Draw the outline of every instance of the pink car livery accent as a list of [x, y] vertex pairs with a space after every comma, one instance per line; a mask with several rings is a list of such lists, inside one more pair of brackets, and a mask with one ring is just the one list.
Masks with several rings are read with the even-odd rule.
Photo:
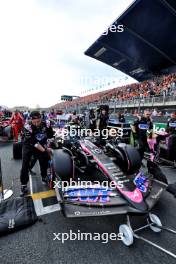
[[[135, 186], [133, 182], [130, 182], [130, 180], [127, 176], [125, 181], [124, 181], [123, 188], [120, 186], [118, 182], [122, 182], [123, 183], [120, 179], [119, 175], [122, 176], [124, 175], [122, 171], [118, 168], [116, 164], [112, 163], [112, 161], [107, 157], [103, 154], [102, 150], [97, 147], [92, 143], [89, 141], [85, 140], [82, 142], [80, 142], [81, 148], [87, 153], [93, 155], [93, 159], [95, 160], [99, 167], [110, 180], [114, 181], [118, 190], [123, 196], [125, 198], [131, 203], [132, 203], [134, 207], [138, 208], [139, 207], [142, 209], [147, 210], [147, 205], [144, 203], [143, 196], [140, 190]], [[107, 161], [110, 161], [115, 168], [115, 169], [112, 173], [105, 165]], [[128, 190], [128, 182], [132, 188], [133, 186], [133, 190]], [[113, 176], [117, 174], [116, 178]], [[97, 157], [100, 155], [100, 158]], [[104, 158], [104, 162], [102, 161]]]

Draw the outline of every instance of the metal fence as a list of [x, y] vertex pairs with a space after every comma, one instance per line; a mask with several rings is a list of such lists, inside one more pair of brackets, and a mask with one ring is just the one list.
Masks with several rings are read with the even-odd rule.
[[127, 108], [135, 108], [139, 109], [143, 107], [153, 107], [153, 108], [161, 106], [176, 106], [176, 95], [172, 95], [174, 96], [160, 96], [154, 97], [156, 96], [144, 98], [132, 98], [128, 100], [120, 100], [114, 99], [106, 100], [102, 100], [97, 103], [90, 103], [81, 105], [77, 104], [71, 107], [67, 107], [66, 111], [72, 111], [76, 110], [77, 113], [80, 113], [84, 111], [88, 110], [92, 108], [97, 108], [98, 105], [109, 105], [109, 108], [114, 110], [122, 108], [122, 109]]
[[[108, 104], [111, 109], [122, 108], [132, 108], [137, 107], [135, 108], [146, 107], [165, 106], [172, 106], [176, 105], [176, 95], [172, 95], [174, 96], [163, 96], [143, 98], [133, 98], [129, 100], [113, 100], [101, 101], [98, 103], [89, 103], [86, 107], [86, 109], [95, 108], [100, 104]], [[80, 110], [83, 109], [85, 109], [85, 106], [80, 106]]]

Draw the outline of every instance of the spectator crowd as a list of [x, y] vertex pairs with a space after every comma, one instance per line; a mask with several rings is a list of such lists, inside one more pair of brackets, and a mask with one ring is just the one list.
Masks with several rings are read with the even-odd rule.
[[135, 99], [142, 99], [154, 97], [169, 96], [176, 96], [176, 74], [169, 74], [171, 75], [166, 75], [155, 77], [154, 79], [145, 81], [140, 83], [135, 83], [128, 85], [120, 87], [115, 88], [101, 92], [100, 92], [75, 99], [72, 101], [68, 101], [60, 103], [54, 106], [54, 108], [60, 109], [77, 105], [86, 105], [92, 103], [104, 103], [110, 101], [122, 102], [123, 101]]

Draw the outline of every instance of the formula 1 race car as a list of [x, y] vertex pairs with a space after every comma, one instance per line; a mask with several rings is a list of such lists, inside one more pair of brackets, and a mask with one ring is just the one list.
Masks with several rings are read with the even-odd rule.
[[13, 133], [12, 128], [9, 122], [10, 119], [8, 118], [2, 118], [0, 121], [0, 136], [4, 138], [7, 138], [9, 140], [13, 138]]
[[[101, 178], [100, 182], [107, 180], [109, 184], [113, 181], [115, 187], [113, 191], [119, 197], [122, 202], [123, 207], [114, 212], [125, 212], [144, 213], [151, 209], [158, 200], [151, 197], [159, 191], [162, 193], [166, 187], [161, 178], [161, 182], [155, 181], [155, 178], [148, 173], [140, 172], [141, 162], [138, 152], [132, 146], [121, 143], [117, 145], [108, 142], [106, 148], [107, 149], [106, 153], [100, 148], [99, 148], [88, 139], [82, 139], [75, 142], [70, 142], [71, 145], [68, 149], [68, 141], [67, 144], [67, 148], [63, 147], [63, 148], [54, 150], [53, 153], [52, 164], [56, 179], [67, 181], [71, 179], [77, 180], [75, 173], [75, 169], [84, 175], [83, 179], [88, 181], [93, 180], [92, 183]], [[102, 173], [93, 178], [90, 174], [92, 170], [97, 173], [94, 174]], [[88, 173], [88, 178], [85, 177]]]
[[[48, 171], [48, 182], [51, 189], [52, 185], [55, 189], [59, 203], [61, 203], [62, 211], [65, 217], [80, 217], [125, 214], [127, 215], [142, 214], [147, 215], [148, 226], [155, 232], [160, 232], [162, 224], [157, 216], [150, 213], [151, 210], [161, 197], [167, 186], [167, 181], [164, 176], [160, 178], [160, 173], [155, 175], [150, 173], [150, 163], [148, 167], [149, 171], [141, 171], [141, 160], [137, 150], [132, 146], [121, 143], [117, 144], [113, 142], [107, 142], [104, 149], [96, 146], [91, 140], [91, 138], [75, 138], [64, 139], [59, 149], [54, 149], [50, 164]], [[129, 223], [126, 225], [121, 225], [119, 230], [125, 235], [123, 240], [124, 244], [130, 246], [133, 242], [133, 232]], [[106, 182], [106, 187], [102, 184]]]
[[157, 167], [150, 160], [148, 164], [148, 170], [141, 170], [141, 160], [138, 152], [133, 146], [123, 143], [119, 143], [114, 140], [109, 140], [104, 147], [99, 147], [93, 143], [95, 139], [74, 136], [72, 137], [68, 136], [60, 139], [57, 136], [53, 145], [52, 155], [48, 162], [47, 180], [49, 188], [54, 188], [64, 216], [69, 218], [95, 216], [116, 215], [123, 214], [127, 215], [127, 224], [120, 225], [119, 232], [124, 235], [122, 242], [128, 246], [132, 245], [135, 235], [130, 223], [129, 215], [147, 215], [147, 227], [149, 227], [155, 232], [159, 232], [163, 229], [160, 219], [155, 215], [150, 212], [161, 197], [162, 193], [167, 189], [167, 181], [164, 175], [157, 171]]

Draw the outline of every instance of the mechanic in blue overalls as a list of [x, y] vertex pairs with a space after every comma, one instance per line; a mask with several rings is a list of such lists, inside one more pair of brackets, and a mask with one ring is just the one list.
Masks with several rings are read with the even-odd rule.
[[153, 124], [151, 118], [151, 114], [149, 110], [144, 110], [144, 115], [142, 116], [138, 116], [138, 117], [134, 122], [132, 126], [132, 130], [135, 135], [139, 147], [138, 150], [142, 159], [143, 159], [144, 155], [144, 153], [148, 148], [148, 144], [147, 140], [148, 132], [151, 133], [153, 129]]
[[30, 117], [31, 120], [26, 123], [23, 129], [23, 137], [22, 158], [22, 165], [20, 177], [21, 185], [21, 194], [19, 195], [23, 196], [27, 194], [28, 193], [27, 184], [29, 180], [29, 173], [31, 158], [32, 156], [36, 156], [34, 157], [39, 160], [40, 167], [42, 180], [43, 183], [46, 183], [47, 171], [49, 156], [49, 152], [51, 151], [47, 146], [47, 139], [53, 138], [54, 133], [49, 121], [42, 121], [41, 118], [40, 112], [36, 111], [32, 111]]

